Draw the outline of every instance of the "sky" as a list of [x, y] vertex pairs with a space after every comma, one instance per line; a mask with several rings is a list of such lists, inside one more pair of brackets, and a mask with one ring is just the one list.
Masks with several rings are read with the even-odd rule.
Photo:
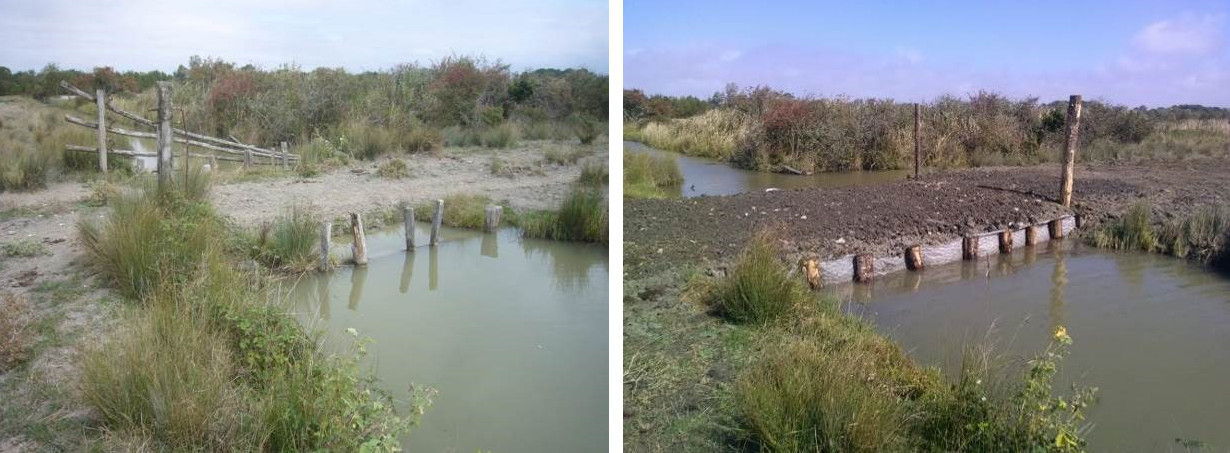
[[1230, 107], [1230, 1], [936, 1], [673, 1], [625, 0], [624, 85], [654, 94], [710, 96], [730, 82], [741, 86], [766, 85], [801, 95], [892, 98], [902, 101], [929, 101], [942, 94], [962, 96], [985, 89], [1014, 97], [1036, 96], [1045, 101], [1064, 99], [1072, 93], [1125, 105], [1164, 106], [1187, 103]]
[[417, 62], [425, 64], [452, 55], [481, 56], [509, 64], [515, 69], [582, 67], [601, 73], [608, 72], [608, 7], [605, 0], [528, 0], [500, 1], [450, 0], [299, 0], [222, 0], [193, 2], [169, 0], [0, 0], [0, 65], [15, 70], [38, 69], [52, 62], [64, 68], [88, 69], [98, 66], [111, 66], [121, 70], [173, 70], [194, 55], [271, 68], [294, 63], [304, 68], [341, 67], [354, 71], [386, 69], [400, 63]]

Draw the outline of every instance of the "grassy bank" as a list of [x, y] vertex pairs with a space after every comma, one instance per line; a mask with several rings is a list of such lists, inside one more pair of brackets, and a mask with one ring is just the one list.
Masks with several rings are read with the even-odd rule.
[[657, 156], [646, 153], [632, 153], [625, 150], [623, 154], [624, 172], [624, 196], [628, 198], [669, 198], [674, 191], [676, 196], [683, 179], [676, 159], [666, 156]]
[[[646, 97], [637, 90], [625, 90], [625, 139], [640, 141], [658, 148], [731, 162], [746, 169], [774, 171], [784, 165], [805, 171], [881, 170], [905, 168], [913, 162], [913, 104], [881, 99], [865, 99], [801, 97], [764, 87], [739, 90], [733, 87], [704, 103], [694, 98]], [[944, 95], [922, 106], [922, 145], [926, 167], [947, 168], [998, 165], [1026, 165], [1056, 160], [1064, 141], [1066, 101], [1040, 103], [1037, 98], [1012, 99], [993, 93], [982, 92], [963, 98]], [[1229, 110], [1196, 106], [1143, 109], [1085, 100], [1080, 135], [1083, 160], [1108, 161], [1224, 156], [1230, 142], [1230, 129], [1225, 126]]]
[[[1048, 348], [1028, 363], [1009, 366], [986, 359], [988, 354], [969, 354], [961, 371], [946, 379], [938, 370], [914, 364], [900, 347], [876, 332], [870, 324], [842, 312], [833, 301], [808, 292], [778, 257], [776, 240], [759, 234], [724, 276], [652, 277], [626, 285], [625, 318], [625, 430], [631, 450], [674, 450], [678, 449], [792, 451], [1075, 451], [1083, 449], [1083, 414], [1092, 392], [1080, 390], [1070, 397], [1056, 397], [1051, 383], [1072, 339], [1062, 330], [1056, 331]], [[697, 317], [697, 308], [717, 316]]]
[[1161, 253], [1188, 259], [1223, 270], [1230, 270], [1230, 206], [1205, 206], [1182, 218], [1163, 222], [1158, 220], [1160, 215], [1155, 216], [1151, 207], [1146, 204], [1135, 204], [1121, 217], [1091, 232], [1087, 237], [1087, 241], [1095, 246], [1116, 249]]
[[428, 395], [419, 392], [408, 410], [397, 413], [392, 397], [381, 392], [357, 365], [363, 342], [357, 340], [355, 354], [333, 355], [323, 352], [318, 340], [281, 309], [260, 270], [240, 270], [247, 251], [236, 246], [232, 231], [206, 201], [209, 185], [205, 176], [198, 173], [168, 189], [149, 188], [111, 200], [109, 213], [102, 221], [81, 223], [80, 234], [90, 263], [110, 286], [129, 298], [117, 328], [105, 342], [87, 347], [82, 354], [82, 393], [89, 405], [101, 415], [110, 448], [242, 450], [391, 450], [420, 413]]

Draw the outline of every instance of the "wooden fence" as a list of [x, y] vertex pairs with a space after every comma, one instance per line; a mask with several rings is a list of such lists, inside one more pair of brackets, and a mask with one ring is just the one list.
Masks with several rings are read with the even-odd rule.
[[[191, 132], [172, 127], [171, 87], [169, 82], [157, 82], [158, 116], [156, 120], [151, 120], [119, 108], [111, 103], [105, 90], [100, 89], [91, 94], [63, 81], [59, 85], [72, 94], [95, 103], [98, 110], [97, 122], [92, 122], [69, 115], [64, 115], [67, 122], [96, 130], [98, 135], [97, 146], [66, 145], [68, 151], [97, 153], [99, 157], [99, 169], [106, 173], [108, 154], [112, 154], [136, 157], [154, 157], [158, 159], [158, 170], [160, 183], [169, 172], [173, 157], [171, 143], [185, 144], [183, 156], [204, 158], [212, 160], [242, 162], [246, 168], [256, 164], [282, 165], [284, 169], [299, 161], [299, 156], [289, 153], [285, 142], [281, 142], [278, 148], [263, 148], [241, 142], [233, 138], [224, 139]], [[158, 152], [149, 152], [132, 150], [106, 149], [106, 133], [135, 138], [155, 139], [158, 144]], [[140, 127], [152, 128], [155, 132], [145, 132], [117, 127], [107, 122], [106, 115], [108, 111], [126, 119]], [[190, 147], [201, 148], [201, 152], [189, 152]]]

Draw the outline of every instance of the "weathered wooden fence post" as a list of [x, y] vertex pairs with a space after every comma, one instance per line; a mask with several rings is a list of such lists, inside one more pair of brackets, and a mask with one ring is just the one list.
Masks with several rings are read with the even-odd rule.
[[999, 232], [999, 249], [1002, 254], [1007, 254], [1012, 252], [1014, 244], [1014, 232], [1010, 228]]
[[484, 231], [489, 232], [493, 232], [497, 230], [499, 226], [502, 212], [502, 207], [498, 205], [490, 204], [485, 207], [485, 218]]
[[1074, 164], [1079, 138], [1079, 129], [1082, 106], [1082, 98], [1080, 94], [1070, 96], [1066, 120], [1066, 140], [1063, 158], [1063, 163], [1061, 193], [1061, 204], [1066, 207], [1071, 207], [1071, 203], [1074, 181]]
[[171, 181], [172, 173], [171, 169], [172, 159], [172, 153], [173, 133], [171, 125], [171, 81], [158, 81], [156, 85], [158, 106], [157, 107], [158, 120], [157, 135], [158, 160], [157, 167], [159, 187], [165, 189]]
[[962, 256], [964, 260], [976, 260], [979, 254], [979, 236], [975, 235], [972, 235], [963, 237], [962, 244]]
[[320, 252], [319, 271], [327, 271], [330, 267], [330, 249], [332, 222], [327, 220], [322, 222], [321, 226], [320, 241]]
[[358, 213], [351, 213], [351, 226], [353, 238], [352, 251], [354, 265], [363, 266], [367, 264], [365, 236], [360, 214]]
[[100, 88], [96, 90], [96, 101], [98, 126], [97, 131], [98, 155], [100, 171], [105, 174], [108, 170], [107, 142], [106, 137], [107, 132], [105, 116], [106, 108], [106, 91]]
[[243, 165], [245, 169], [249, 169], [253, 164], [252, 157], [252, 153], [250, 149], [245, 149], [244, 152]]
[[415, 215], [413, 207], [408, 203], [402, 205], [404, 226], [406, 251], [414, 251], [415, 247]]
[[1025, 246], [1031, 246], [1036, 245], [1037, 241], [1037, 226], [1033, 224], [1029, 224], [1025, 229]]
[[874, 273], [874, 260], [873, 255], [866, 253], [855, 255], [853, 259], [853, 273], [854, 281], [861, 283], [869, 282], [873, 279]]
[[442, 223], [444, 212], [444, 200], [438, 200], [435, 201], [435, 211], [433, 216], [430, 239], [430, 245], [433, 247], [439, 243], [439, 233]]
[[907, 247], [905, 251], [905, 263], [908, 270], [917, 271], [923, 269], [925, 265], [923, 259], [921, 245], [912, 245], [914, 246]]
[[1051, 239], [1058, 239], [1064, 237], [1064, 232], [1062, 226], [1062, 219], [1052, 219], [1048, 224], [1048, 233]]
[[280, 150], [282, 154], [281, 162], [284, 170], [289, 170], [289, 162], [287, 142], [283, 141], [280, 144]]
[[914, 107], [914, 176], [916, 179], [920, 176], [921, 158], [921, 105], [915, 102]]

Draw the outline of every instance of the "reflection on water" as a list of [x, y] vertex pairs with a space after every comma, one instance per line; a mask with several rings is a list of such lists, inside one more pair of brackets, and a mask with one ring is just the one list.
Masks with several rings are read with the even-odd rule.
[[1214, 452], [1230, 448], [1230, 430], [1225, 429], [1230, 418], [1230, 393], [1224, 389], [1230, 375], [1230, 280], [1180, 259], [1136, 253], [1108, 253], [1065, 241], [1057, 241], [1002, 257], [930, 267], [920, 272], [906, 272], [883, 277], [874, 285], [845, 285], [834, 290], [859, 303], [849, 305], [851, 311], [868, 318], [903, 345], [918, 361], [954, 371], [959, 367], [962, 346], [983, 342], [989, 331], [996, 351], [1016, 357], [1030, 357], [1042, 351], [1054, 326], [1065, 326], [1074, 339], [1071, 355], [1063, 365], [1056, 389], [1063, 392], [1072, 383], [1098, 387], [1098, 403], [1090, 409], [1090, 448], [1095, 451], [1149, 451], [1178, 449], [1175, 438], [1206, 441]]
[[763, 190], [769, 188], [790, 189], [824, 187], [843, 187], [903, 180], [910, 172], [906, 170], [837, 172], [817, 173], [813, 175], [797, 175], [752, 171], [735, 168], [723, 162], [689, 156], [653, 148], [638, 142], [624, 141], [624, 147], [627, 152], [648, 153], [671, 156], [677, 159], [684, 182], [679, 188], [678, 196], [691, 197], [706, 195], [729, 195]]
[[[400, 232], [369, 235], [369, 263], [366, 268], [342, 267], [329, 274], [305, 276], [289, 290], [305, 321], [322, 328], [333, 346], [342, 347], [345, 329], [351, 327], [374, 340], [369, 358], [383, 387], [403, 397], [410, 382], [439, 389], [435, 404], [405, 442], [410, 451], [600, 451], [607, 443], [607, 258], [606, 247], [519, 238], [514, 230], [485, 235], [471, 231], [446, 229], [439, 247], [418, 247], [414, 253], [405, 253]], [[329, 309], [344, 302], [348, 310]]]

